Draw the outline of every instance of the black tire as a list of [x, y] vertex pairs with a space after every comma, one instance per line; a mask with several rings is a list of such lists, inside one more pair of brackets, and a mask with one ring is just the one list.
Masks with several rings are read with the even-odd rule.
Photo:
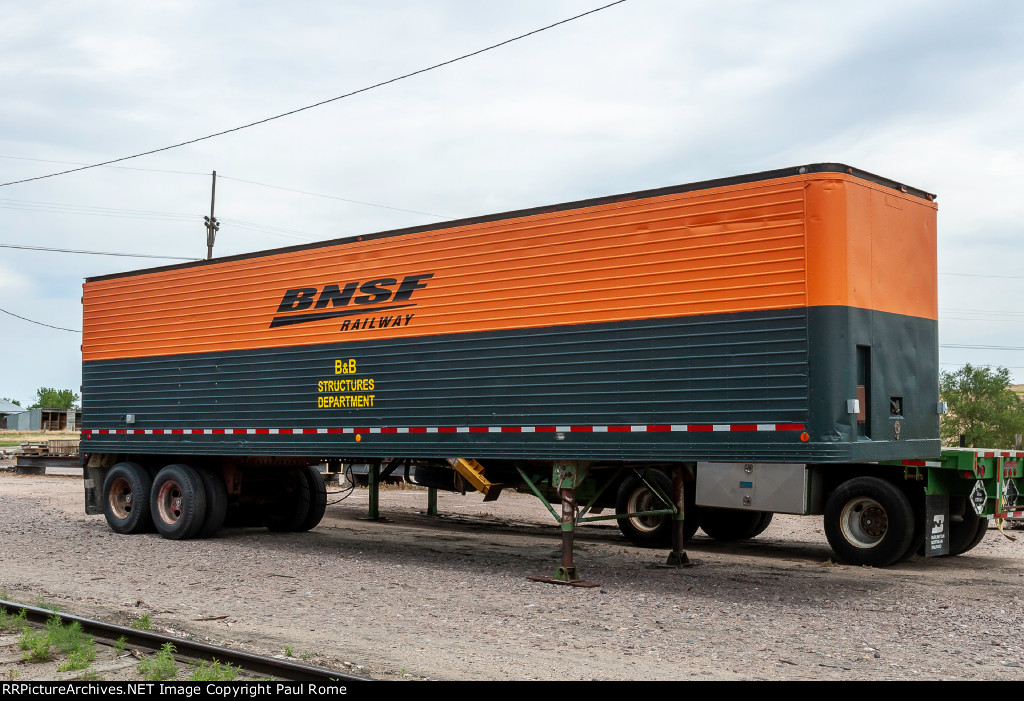
[[203, 524], [195, 537], [200, 538], [207, 538], [215, 536], [223, 526], [227, 515], [227, 491], [225, 483], [220, 473], [205, 469], [198, 470], [206, 495], [206, 511]]
[[311, 508], [310, 489], [309, 484], [311, 478], [304, 468], [286, 470], [280, 480], [280, 497], [277, 501], [267, 504], [264, 521], [265, 525], [272, 531], [281, 532], [297, 531], [310, 515]]
[[[642, 547], [671, 547], [672, 531], [672, 517], [663, 515], [622, 518], [618, 520], [619, 529], [627, 539], [635, 545]], [[620, 516], [630, 513], [666, 508], [659, 498], [653, 494], [636, 475], [630, 474], [623, 481], [617, 493], [616, 506], [616, 513]], [[689, 542], [698, 528], [697, 508], [695, 502], [694, 483], [688, 482], [684, 491], [684, 509], [686, 517], [684, 521], [684, 543]], [[647, 479], [667, 496], [671, 496], [671, 479], [661, 471], [651, 469], [647, 474]]]
[[122, 534], [134, 534], [148, 531], [152, 525], [149, 500], [152, 484], [152, 480], [148, 471], [137, 463], [131, 462], [117, 463], [107, 474], [104, 480], [102, 489], [105, 518], [112, 531]]
[[883, 567], [894, 563], [907, 553], [913, 542], [915, 525], [912, 505], [906, 495], [894, 484], [875, 477], [857, 477], [842, 483], [827, 499], [824, 511], [824, 528], [827, 539], [840, 561], [847, 564]]
[[949, 531], [949, 556], [956, 556], [967, 552], [979, 544], [987, 532], [988, 526], [988, 519], [979, 517], [967, 499], [961, 521], [951, 521]]
[[322, 475], [316, 466], [306, 466], [306, 472], [310, 503], [308, 512], [305, 518], [295, 530], [300, 531], [309, 531], [320, 523], [325, 513], [327, 498], [326, 484]]
[[711, 538], [722, 541], [733, 541], [749, 539], [763, 532], [772, 521], [773, 512], [750, 511], [701, 507], [700, 524], [701, 529]]
[[151, 489], [150, 508], [153, 522], [157, 530], [164, 538], [176, 540], [194, 538], [203, 526], [207, 509], [206, 493], [202, 478], [194, 468], [183, 464], [173, 464], [164, 467], [159, 471]]
[[774, 514], [773, 512], [761, 512], [762, 514], [760, 521], [754, 531], [748, 538], [754, 538], [762, 534], [772, 522]]
[[979, 521], [977, 531], [971, 541], [967, 545], [959, 554], [963, 554], [975, 548], [986, 537], [989, 526], [989, 519], [985, 518], [979, 518]]

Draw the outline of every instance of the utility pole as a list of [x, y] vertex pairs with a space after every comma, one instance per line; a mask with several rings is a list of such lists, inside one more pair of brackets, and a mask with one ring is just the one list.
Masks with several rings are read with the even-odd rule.
[[212, 259], [213, 248], [217, 231], [219, 230], [220, 225], [214, 216], [215, 193], [216, 185], [216, 171], [212, 171], [212, 178], [211, 203], [210, 215], [208, 217], [204, 216], [204, 219], [207, 230], [207, 242], [208, 252], [207, 259]]

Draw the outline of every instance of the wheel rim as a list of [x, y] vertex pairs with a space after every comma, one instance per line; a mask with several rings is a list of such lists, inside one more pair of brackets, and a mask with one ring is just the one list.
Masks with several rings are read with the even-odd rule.
[[[658, 509], [661, 503], [650, 490], [645, 487], [638, 487], [630, 496], [627, 505], [628, 513], [648, 511]], [[655, 531], [664, 522], [660, 515], [650, 515], [646, 516], [629, 516], [629, 521], [637, 530], [647, 533]]]
[[172, 481], [166, 481], [160, 488], [157, 499], [158, 512], [161, 520], [168, 524], [173, 524], [177, 522], [182, 515], [183, 507], [183, 498], [182, 491], [179, 485]]
[[133, 503], [133, 494], [130, 484], [127, 479], [122, 478], [118, 478], [112, 483], [109, 495], [109, 502], [111, 511], [115, 517], [120, 520], [127, 519], [131, 512]]
[[888, 518], [884, 508], [877, 500], [867, 497], [861, 497], [849, 501], [843, 509], [840, 518], [840, 524], [843, 535], [847, 542], [859, 548], [870, 548], [876, 546], [885, 536], [888, 526]]

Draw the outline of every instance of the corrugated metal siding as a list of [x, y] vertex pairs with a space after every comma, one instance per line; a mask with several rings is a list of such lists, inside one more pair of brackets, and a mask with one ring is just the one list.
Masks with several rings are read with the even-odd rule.
[[471, 225], [87, 283], [84, 296], [84, 360], [95, 360], [321, 344], [348, 340], [334, 319], [274, 328], [269, 327], [286, 290], [432, 272], [428, 287], [415, 292], [414, 323], [384, 330], [363, 330], [354, 337], [360, 340], [389, 339], [763, 310], [799, 308], [806, 305], [803, 180], [798, 179], [658, 197]]
[[[124, 413], [136, 414], [134, 429], [464, 426], [807, 423], [807, 310], [801, 309], [405, 339], [275, 349], [87, 362], [84, 368], [84, 389], [89, 401], [85, 429], [125, 428]], [[252, 436], [93, 436], [88, 450], [118, 452], [185, 452], [223, 454], [451, 456], [472, 453], [477, 457], [522, 457], [742, 459], [756, 452], [796, 460], [808, 453], [797, 433], [745, 435], [656, 434], [568, 434], [562, 439], [540, 434], [376, 435], [355, 444], [352, 435]], [[334, 373], [334, 360], [356, 358], [358, 371], [352, 378], [373, 378], [374, 406], [355, 409], [318, 409], [318, 381], [343, 378]]]

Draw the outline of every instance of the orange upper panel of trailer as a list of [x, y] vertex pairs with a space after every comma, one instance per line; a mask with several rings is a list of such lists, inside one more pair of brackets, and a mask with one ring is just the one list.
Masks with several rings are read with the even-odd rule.
[[[415, 317], [389, 328], [361, 328], [359, 339], [392, 338], [837, 305], [937, 320], [935, 203], [843, 172], [810, 173], [772, 179], [528, 214], [474, 223], [455, 223], [392, 236], [370, 236], [99, 278], [85, 284], [83, 352], [84, 361], [332, 343], [339, 340], [340, 310], [375, 314], [377, 309]], [[291, 310], [285, 302], [289, 290], [313, 291], [292, 298]], [[308, 316], [308, 321], [288, 324], [287, 317]]]

